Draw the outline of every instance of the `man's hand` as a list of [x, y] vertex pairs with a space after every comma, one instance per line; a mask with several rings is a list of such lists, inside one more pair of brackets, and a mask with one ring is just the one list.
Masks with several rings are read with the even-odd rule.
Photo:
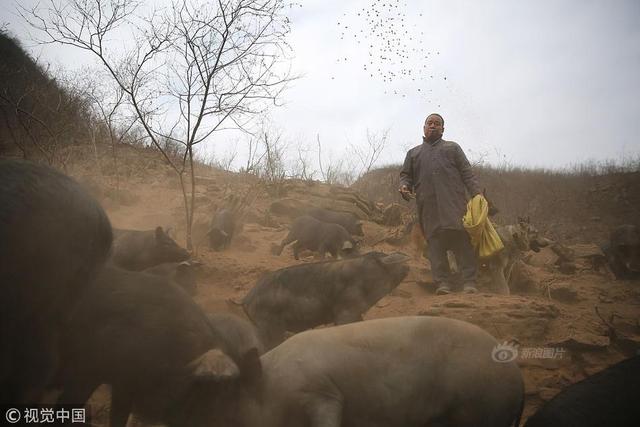
[[415, 194], [412, 193], [407, 185], [402, 185], [398, 190], [400, 193], [402, 198], [406, 201], [410, 201], [410, 200], [415, 198]]

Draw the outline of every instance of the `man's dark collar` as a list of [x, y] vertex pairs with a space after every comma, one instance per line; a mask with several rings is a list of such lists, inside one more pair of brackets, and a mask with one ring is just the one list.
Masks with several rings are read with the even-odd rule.
[[423, 139], [423, 143], [426, 143], [432, 146], [434, 146], [438, 144], [438, 143], [442, 141], [442, 137], [441, 137], [437, 140], [433, 142], [428, 142], [424, 136], [421, 138]]

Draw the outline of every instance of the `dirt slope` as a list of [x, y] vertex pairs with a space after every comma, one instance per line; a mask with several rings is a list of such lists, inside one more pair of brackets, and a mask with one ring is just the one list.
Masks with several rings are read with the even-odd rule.
[[[484, 292], [474, 295], [453, 294], [446, 296], [435, 296], [431, 286], [427, 260], [418, 256], [410, 245], [393, 246], [387, 243], [375, 243], [395, 229], [367, 221], [365, 225], [364, 250], [403, 251], [415, 256], [410, 262], [411, 272], [405, 281], [390, 295], [384, 298], [365, 315], [367, 319], [406, 315], [429, 315], [459, 318], [481, 326], [501, 341], [515, 342], [519, 353], [518, 361], [523, 370], [526, 383], [526, 398], [525, 417], [564, 387], [637, 352], [640, 347], [640, 283], [615, 281], [607, 273], [598, 273], [586, 268], [570, 275], [561, 274], [555, 266], [549, 264], [554, 255], [547, 249], [531, 258], [527, 270], [533, 285], [527, 292], [506, 297]], [[203, 262], [196, 301], [207, 311], [224, 310], [238, 311], [227, 299], [237, 300], [246, 294], [263, 273], [300, 262], [312, 262], [311, 256], [295, 262], [288, 247], [280, 257], [272, 255], [270, 247], [280, 242], [287, 232], [283, 226], [290, 218], [271, 214], [270, 208], [275, 199], [267, 187], [259, 191], [243, 229], [234, 239], [229, 249], [223, 252], [212, 252], [196, 237], [195, 256]], [[174, 227], [178, 242], [184, 245], [183, 208], [176, 178], [160, 167], [154, 174], [132, 176], [120, 183], [119, 193], [127, 197], [118, 197], [101, 188], [113, 183], [92, 179], [93, 190], [102, 200], [115, 227], [149, 229], [158, 225]], [[197, 188], [200, 208], [196, 213], [196, 234], [200, 233], [214, 207], [220, 205], [229, 194], [244, 195], [249, 188], [256, 188], [257, 183], [219, 172], [202, 169]], [[317, 190], [305, 187], [299, 192], [292, 183], [288, 190], [280, 188], [276, 193], [294, 199]], [[103, 394], [94, 404], [99, 414], [106, 404]]]

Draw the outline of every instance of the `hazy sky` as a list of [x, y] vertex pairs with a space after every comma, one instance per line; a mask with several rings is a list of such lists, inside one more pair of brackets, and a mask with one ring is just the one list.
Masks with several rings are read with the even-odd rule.
[[[420, 143], [423, 119], [431, 112], [440, 112], [445, 118], [445, 139], [457, 140], [472, 158], [484, 153], [495, 162], [500, 158], [517, 165], [557, 167], [590, 160], [615, 159], [640, 155], [640, 2], [636, 0], [591, 1], [587, 0], [547, 0], [525, 1], [495, 0], [378, 0], [301, 0], [302, 6], [289, 9], [293, 29], [290, 39], [294, 51], [293, 70], [304, 77], [294, 82], [285, 94], [286, 106], [273, 111], [273, 118], [289, 139], [314, 145], [318, 133], [324, 148], [338, 154], [346, 143], [362, 143], [368, 129], [374, 133], [390, 128], [391, 142], [380, 163], [402, 162], [407, 148]], [[66, 50], [32, 47], [21, 21], [12, 14], [13, 2], [1, 0], [0, 18], [34, 55], [50, 62], [77, 63]], [[226, 146], [217, 140], [218, 153]]]

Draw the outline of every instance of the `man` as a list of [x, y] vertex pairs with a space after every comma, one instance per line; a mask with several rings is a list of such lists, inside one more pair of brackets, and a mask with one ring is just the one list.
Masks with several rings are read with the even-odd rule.
[[408, 151], [400, 176], [400, 192], [405, 201], [415, 192], [419, 222], [428, 244], [428, 253], [434, 281], [437, 287], [436, 295], [451, 293], [452, 277], [447, 258], [447, 250], [451, 250], [454, 254], [463, 279], [463, 291], [469, 293], [476, 293], [477, 260], [469, 236], [465, 230], [462, 221], [468, 201], [475, 195], [480, 193], [478, 184], [467, 159], [460, 146], [455, 142], [443, 140], [444, 120], [441, 115], [433, 113], [426, 118], [423, 129], [424, 135], [422, 144]]

